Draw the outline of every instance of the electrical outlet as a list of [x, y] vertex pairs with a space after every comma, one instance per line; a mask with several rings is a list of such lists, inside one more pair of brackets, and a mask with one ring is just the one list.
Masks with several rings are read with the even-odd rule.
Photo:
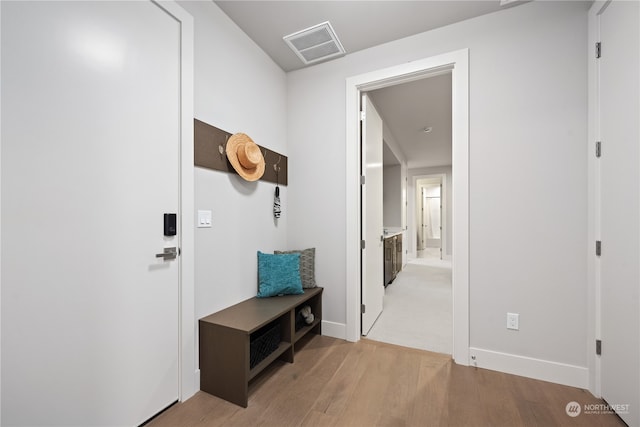
[[507, 329], [515, 330], [519, 330], [519, 314], [515, 313], [507, 313]]

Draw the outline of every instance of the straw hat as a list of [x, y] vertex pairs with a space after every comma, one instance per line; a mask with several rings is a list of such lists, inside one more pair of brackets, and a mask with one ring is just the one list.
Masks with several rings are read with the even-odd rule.
[[239, 175], [248, 181], [255, 181], [261, 178], [264, 173], [265, 167], [265, 162], [260, 147], [247, 135], [243, 133], [236, 133], [229, 138], [226, 145], [226, 154], [229, 161]]

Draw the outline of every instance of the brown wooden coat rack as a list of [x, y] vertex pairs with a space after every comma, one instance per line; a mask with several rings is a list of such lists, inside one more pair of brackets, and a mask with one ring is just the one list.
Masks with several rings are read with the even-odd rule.
[[[194, 118], [194, 165], [210, 169], [236, 174], [226, 155], [226, 142], [232, 134]], [[262, 150], [265, 161], [265, 171], [260, 180], [275, 183], [286, 186], [288, 183], [288, 161], [287, 157], [264, 147], [259, 145]]]

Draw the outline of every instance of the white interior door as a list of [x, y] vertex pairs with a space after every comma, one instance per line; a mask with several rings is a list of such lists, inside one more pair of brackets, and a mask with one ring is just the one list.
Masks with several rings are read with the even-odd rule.
[[640, 2], [612, 1], [600, 17], [602, 56], [598, 61], [600, 82], [600, 119], [602, 147], [601, 165], [601, 228], [602, 254], [600, 258], [601, 268], [601, 334], [602, 344], [601, 367], [601, 384], [602, 396], [610, 405], [629, 405], [618, 413], [628, 425], [640, 425], [640, 192], [640, 132], [639, 127], [640, 107], [639, 102], [640, 88], [638, 83], [640, 74], [639, 55], [640, 47], [639, 42]]
[[153, 2], [2, 2], [2, 400], [3, 425], [137, 425], [178, 399], [179, 262], [155, 257], [166, 247], [178, 247], [180, 237], [163, 236], [163, 213], [179, 213], [180, 107], [180, 30], [179, 23]]
[[425, 232], [426, 224], [425, 220], [426, 198], [425, 191], [424, 187], [420, 187], [420, 193], [421, 195], [419, 199], [419, 204], [420, 208], [419, 213], [420, 213], [419, 218], [418, 245], [417, 250], [425, 250]]
[[428, 213], [428, 235], [430, 239], [440, 240], [440, 219], [441, 201], [440, 197], [431, 197], [427, 199], [429, 215]]
[[435, 185], [424, 188], [423, 217], [423, 221], [425, 225], [424, 234], [425, 248], [441, 248], [441, 211], [442, 207], [441, 198], [441, 189], [440, 185]]
[[427, 245], [426, 243], [430, 236], [430, 208], [429, 199], [427, 193], [427, 189], [423, 187], [422, 190], [422, 216], [421, 220], [423, 229], [422, 230], [422, 234], [423, 238], [422, 243], [422, 249], [426, 249]]
[[383, 123], [380, 116], [367, 96], [362, 95], [362, 109], [364, 116], [362, 127], [362, 168], [366, 183], [362, 187], [362, 232], [365, 243], [365, 248], [362, 252], [362, 302], [364, 306], [364, 312], [362, 316], [362, 334], [366, 336], [383, 309], [384, 287], [384, 244], [382, 239], [383, 233]]

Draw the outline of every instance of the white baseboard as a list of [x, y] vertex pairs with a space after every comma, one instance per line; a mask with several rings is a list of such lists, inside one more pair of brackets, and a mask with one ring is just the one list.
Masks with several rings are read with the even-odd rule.
[[589, 382], [588, 368], [583, 367], [521, 356], [476, 348], [471, 347], [469, 350], [470, 358], [470, 365], [492, 370], [565, 385], [588, 390]]
[[340, 339], [346, 339], [346, 324], [339, 323], [322, 320], [322, 335], [324, 335]]

